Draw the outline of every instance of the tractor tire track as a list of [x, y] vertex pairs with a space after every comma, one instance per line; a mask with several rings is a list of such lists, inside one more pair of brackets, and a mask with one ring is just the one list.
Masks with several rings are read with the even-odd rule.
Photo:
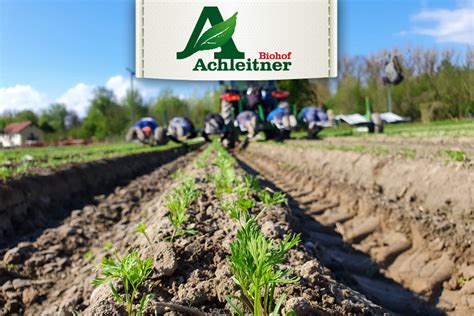
[[[369, 190], [352, 185], [347, 177], [338, 178], [330, 176], [336, 171], [330, 169], [330, 163], [321, 167], [326, 173], [318, 173], [306, 161], [311, 159], [311, 151], [307, 149], [303, 153], [289, 146], [253, 144], [243, 153], [237, 155], [243, 164], [260, 174], [289, 195], [291, 207], [295, 217], [294, 227], [302, 232], [306, 241], [315, 245], [321, 260], [326, 265], [347, 284], [363, 293], [374, 302], [397, 313], [417, 315], [474, 312], [473, 270], [470, 243], [459, 244], [455, 250], [455, 243], [447, 244], [444, 237], [452, 235], [452, 240], [457, 235], [452, 230], [447, 234], [436, 235], [437, 230], [429, 232], [419, 223], [422, 219], [413, 214], [409, 214], [402, 203], [389, 203], [377, 189]], [[436, 223], [446, 228], [450, 228], [443, 223]], [[460, 236], [465, 238], [465, 233], [461, 230]]]

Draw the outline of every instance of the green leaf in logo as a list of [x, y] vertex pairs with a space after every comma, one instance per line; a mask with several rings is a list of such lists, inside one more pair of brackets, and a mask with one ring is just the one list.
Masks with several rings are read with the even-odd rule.
[[194, 47], [194, 53], [198, 51], [205, 50], [209, 50], [221, 47], [225, 44], [231, 39], [233, 34], [235, 30], [236, 24], [237, 12], [234, 15], [225, 21], [222, 22], [215, 25], [202, 34], [202, 35], [197, 41]]

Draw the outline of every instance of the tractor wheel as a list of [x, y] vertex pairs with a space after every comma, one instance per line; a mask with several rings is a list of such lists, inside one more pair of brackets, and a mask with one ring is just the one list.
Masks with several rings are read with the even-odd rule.
[[384, 129], [384, 124], [379, 113], [373, 113], [371, 117], [373, 125], [374, 125], [374, 132], [377, 133], [383, 133]]
[[159, 127], [155, 129], [155, 131], [154, 136], [156, 145], [164, 145], [168, 142], [168, 138], [166, 134], [166, 130], [164, 128], [160, 127]]

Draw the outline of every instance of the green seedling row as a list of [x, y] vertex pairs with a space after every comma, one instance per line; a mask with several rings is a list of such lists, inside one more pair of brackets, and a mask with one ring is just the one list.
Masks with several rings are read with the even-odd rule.
[[[235, 170], [236, 160], [219, 144], [215, 142], [212, 146], [216, 152], [214, 164], [218, 167], [217, 173], [210, 178], [214, 185], [216, 195], [221, 196], [226, 193], [233, 198], [222, 201], [221, 207], [230, 217], [240, 225], [236, 238], [231, 244], [231, 253], [229, 257], [230, 269], [234, 275], [233, 279], [240, 289], [240, 295], [230, 295], [226, 297], [228, 303], [234, 313], [240, 316], [250, 314], [261, 316], [280, 315], [280, 309], [286, 298], [286, 294], [276, 297], [276, 287], [298, 282], [299, 278], [290, 276], [293, 272], [289, 269], [281, 269], [277, 267], [285, 262], [285, 254], [300, 242], [300, 235], [292, 234], [287, 235], [282, 241], [277, 242], [264, 236], [257, 222], [261, 214], [267, 211], [270, 206], [278, 204], [287, 204], [287, 199], [284, 193], [276, 192], [262, 191], [258, 179], [254, 176], [239, 176]], [[265, 205], [259, 214], [252, 214], [251, 210], [255, 208], [258, 201]], [[287, 315], [296, 315], [291, 310]]]
[[[229, 265], [234, 281], [240, 290], [239, 295], [230, 292], [226, 298], [231, 311], [237, 315], [274, 316], [280, 315], [286, 298], [286, 292], [278, 296], [276, 289], [299, 281], [298, 277], [294, 276], [292, 270], [279, 268], [286, 262], [285, 255], [300, 242], [300, 236], [296, 234], [288, 234], [283, 240], [277, 241], [265, 236], [258, 223], [259, 214], [268, 211], [271, 205], [288, 203], [284, 193], [263, 190], [257, 177], [250, 175], [241, 176], [235, 169], [236, 161], [220, 144], [212, 143], [195, 161], [195, 165], [205, 169], [210, 163], [211, 157], [215, 158], [212, 163], [218, 168], [215, 174], [208, 177], [214, 188], [215, 194], [224, 197], [222, 208], [238, 225], [237, 235], [230, 245]], [[108, 284], [117, 303], [123, 305], [128, 314], [134, 316], [141, 316], [150, 302], [154, 299], [151, 289], [146, 290], [144, 283], [152, 274], [153, 258], [142, 259], [134, 249], [120, 258], [111, 242], [103, 247], [114, 253], [112, 257], [104, 257], [99, 267], [100, 275], [92, 281], [94, 285]], [[173, 234], [166, 239], [171, 242], [184, 235], [198, 232], [186, 229], [186, 223], [189, 219], [188, 208], [200, 197], [200, 191], [196, 189], [195, 178], [187, 177], [164, 198], [164, 206], [169, 213], [168, 218], [173, 227]], [[144, 236], [149, 244], [153, 247], [153, 239], [149, 237], [146, 222], [140, 222], [135, 229], [136, 233]], [[264, 206], [258, 215], [254, 212], [259, 204]], [[295, 316], [295, 312], [289, 311], [285, 316]], [[173, 307], [173, 303], [162, 303], [169, 307]]]
[[66, 165], [81, 163], [102, 159], [151, 152], [160, 151], [178, 147], [179, 145], [172, 143], [163, 146], [155, 147], [147, 146], [140, 144], [118, 143], [116, 144], [101, 144], [85, 146], [72, 146], [54, 147], [32, 148], [10, 149], [0, 149], [0, 179], [6, 180], [12, 177], [28, 173], [35, 173], [36, 170], [45, 168], [50, 169], [54, 169]]

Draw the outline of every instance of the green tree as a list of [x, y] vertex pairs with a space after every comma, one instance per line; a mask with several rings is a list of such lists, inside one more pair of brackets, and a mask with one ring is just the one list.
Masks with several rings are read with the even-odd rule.
[[113, 93], [111, 91], [103, 88], [96, 89], [94, 97], [92, 101], [86, 117], [84, 120], [81, 132], [81, 136], [87, 138], [95, 137], [100, 140], [113, 137], [117, 137], [124, 133], [128, 125], [128, 121], [129, 121], [126, 109], [116, 103]]
[[40, 126], [44, 126], [49, 125], [53, 129], [56, 134], [61, 136], [65, 136], [66, 132], [66, 119], [69, 113], [65, 106], [65, 105], [59, 103], [55, 103], [50, 105], [50, 107], [44, 111], [40, 117], [39, 122]]
[[360, 83], [356, 78], [351, 75], [348, 75], [339, 82], [338, 91], [334, 96], [327, 101], [328, 107], [333, 109], [337, 113], [342, 113], [346, 114], [351, 113], [365, 113], [365, 94], [362, 87]]
[[194, 96], [190, 98], [189, 102], [190, 106], [190, 113], [189, 117], [196, 127], [204, 127], [204, 120], [206, 115], [213, 112], [220, 112], [219, 99], [220, 93], [217, 91], [206, 93], [206, 94], [202, 96]]
[[14, 122], [14, 116], [13, 112], [9, 111], [5, 111], [0, 117], [0, 129], [2, 129], [4, 128], [11, 123]]
[[171, 90], [165, 90], [157, 99], [150, 109], [150, 112], [155, 119], [163, 126], [167, 124], [170, 119], [176, 116], [190, 116], [191, 112], [190, 106], [188, 102], [179, 98], [172, 94]]
[[39, 123], [39, 119], [37, 115], [33, 111], [29, 110], [24, 110], [17, 113], [16, 114], [14, 118], [15, 121], [17, 122], [26, 121], [30, 121], [34, 123], [34, 124], [38, 124]]
[[308, 79], [301, 79], [297, 80], [282, 80], [278, 81], [278, 86], [280, 90], [284, 90], [290, 92], [289, 101], [290, 105], [297, 105], [299, 109], [307, 105], [314, 105], [318, 103], [317, 91]]
[[133, 93], [129, 90], [126, 95], [121, 101], [121, 104], [125, 109], [129, 118], [129, 124], [131, 124], [140, 118], [146, 116], [148, 113], [148, 109], [144, 102], [142, 97], [138, 91], [134, 89]]

